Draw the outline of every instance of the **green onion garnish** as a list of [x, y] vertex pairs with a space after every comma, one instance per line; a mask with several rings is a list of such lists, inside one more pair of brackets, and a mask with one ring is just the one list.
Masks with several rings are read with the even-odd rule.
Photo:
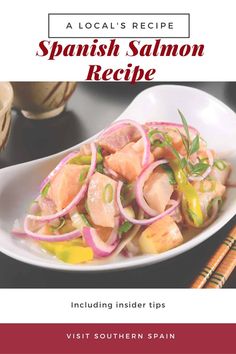
[[[68, 164], [86, 165], [90, 165], [91, 163], [91, 155], [79, 155], [75, 157], [68, 161]], [[103, 161], [103, 156], [99, 153], [97, 153], [97, 163], [99, 163]]]
[[209, 166], [209, 164], [201, 162], [199, 162], [195, 164], [194, 165], [189, 162], [188, 164], [188, 168], [190, 171], [192, 175], [197, 176], [201, 175], [202, 174], [206, 171]]
[[88, 168], [83, 168], [80, 173], [79, 180], [80, 183], [83, 183], [85, 180], [87, 176], [88, 170]]
[[96, 167], [96, 171], [102, 174], [104, 173], [104, 168], [102, 163], [98, 163]]
[[[204, 181], [204, 180], [200, 182], [200, 189], [199, 187], [200, 192], [204, 193], [209, 192], [211, 192], [215, 190], [216, 185], [216, 181], [214, 180], [208, 180]], [[209, 183], [209, 184], [207, 183], [208, 181]]]
[[122, 197], [123, 204], [128, 205], [135, 199], [134, 184], [135, 183], [127, 183], [129, 184], [124, 184], [124, 186], [121, 197]]
[[86, 216], [84, 215], [86, 214], [78, 214], [82, 217], [81, 218], [85, 225], [91, 227], [91, 225], [88, 220]]
[[59, 230], [64, 226], [66, 222], [64, 217], [63, 217], [61, 218], [60, 219], [60, 224], [56, 227], [55, 228], [52, 224], [51, 227], [54, 232], [55, 231]]
[[172, 185], [175, 185], [177, 183], [175, 178], [174, 173], [170, 166], [166, 164], [164, 164], [160, 167], [167, 173], [169, 179], [169, 183]]
[[124, 221], [126, 222], [123, 222], [121, 226], [119, 228], [118, 232], [120, 235], [129, 231], [133, 226], [134, 225], [130, 222], [128, 221]]
[[48, 193], [50, 186], [50, 182], [46, 184], [41, 192], [41, 195], [44, 197], [46, 197]]
[[86, 212], [89, 214], [90, 214], [88, 206], [87, 200], [86, 200], [84, 205], [85, 207]]
[[219, 208], [221, 208], [223, 201], [222, 197], [218, 197], [220, 196], [213, 198], [209, 203], [207, 207], [207, 212], [208, 216], [209, 216], [214, 203], [217, 202], [218, 202], [219, 206]]
[[103, 192], [103, 196], [102, 194], [103, 202], [106, 203], [111, 203], [113, 199], [113, 188], [111, 184], [109, 183], [104, 187]]
[[218, 170], [223, 171], [227, 166], [227, 165], [224, 160], [220, 159], [216, 159], [214, 162], [214, 165]]

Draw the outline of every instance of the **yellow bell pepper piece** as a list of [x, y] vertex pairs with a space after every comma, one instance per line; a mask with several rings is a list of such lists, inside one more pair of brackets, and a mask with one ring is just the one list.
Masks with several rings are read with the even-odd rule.
[[61, 260], [67, 263], [74, 264], [82, 263], [90, 261], [93, 259], [93, 252], [92, 248], [88, 247], [74, 246], [68, 246], [56, 251], [56, 256]]
[[56, 252], [57, 251], [64, 248], [64, 247], [69, 246], [75, 245], [78, 246], [85, 246], [84, 242], [82, 238], [79, 238], [75, 239], [68, 241], [54, 242], [40, 241], [40, 243], [42, 247], [43, 248], [49, 252], [55, 254]]
[[75, 264], [86, 262], [87, 262], [93, 259], [93, 251], [90, 247], [86, 247], [82, 239], [75, 239], [75, 240], [59, 242], [49, 242], [41, 241], [40, 243], [42, 247], [43, 248], [47, 251], [53, 254], [58, 258], [66, 263]]
[[182, 203], [183, 207], [187, 207], [191, 214], [191, 217], [195, 226], [199, 227], [203, 224], [204, 220], [203, 214], [201, 208], [199, 197], [196, 190], [195, 189], [188, 180], [187, 176], [183, 170], [176, 161], [172, 161], [171, 160], [170, 165], [173, 170], [178, 187], [179, 191], [183, 193], [183, 199]]

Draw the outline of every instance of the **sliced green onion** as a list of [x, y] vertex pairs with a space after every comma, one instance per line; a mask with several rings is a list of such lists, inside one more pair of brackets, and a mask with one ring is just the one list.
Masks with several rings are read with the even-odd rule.
[[88, 220], [86, 216], [84, 215], [86, 214], [80, 214], [81, 218], [86, 226], [87, 226], [91, 227], [91, 225]]
[[85, 168], [81, 170], [79, 178], [79, 182], [82, 183], [84, 182], [87, 176], [88, 170], [88, 168]]
[[169, 133], [164, 133], [165, 139], [167, 143], [171, 145], [173, 142], [173, 141], [172, 137], [167, 134]]
[[87, 213], [90, 214], [90, 212], [88, 206], [87, 200], [86, 199], [84, 206]]
[[50, 186], [50, 182], [48, 183], [47, 183], [43, 189], [42, 188], [41, 195], [44, 197], [46, 197], [48, 193], [49, 189], [51, 185]]
[[219, 206], [219, 208], [221, 208], [223, 201], [222, 197], [216, 197], [212, 199], [209, 203], [207, 207], [207, 213], [209, 217], [213, 204], [216, 202], [218, 202]]
[[154, 147], [160, 147], [161, 148], [166, 146], [166, 144], [160, 140], [158, 139], [157, 139], [152, 142], [151, 143], [152, 147], [156, 148]]
[[56, 227], [55, 227], [51, 225], [50, 225], [53, 231], [57, 231], [61, 229], [65, 224], [66, 222], [64, 217], [63, 217], [61, 218], [60, 219], [60, 224]]
[[151, 129], [148, 134], [149, 139], [151, 140], [152, 136], [158, 132], [160, 132], [156, 129]]
[[159, 139], [157, 139], [153, 138], [153, 135], [158, 134], [161, 132], [157, 129], [151, 129], [148, 134], [149, 139], [151, 143], [152, 147], [162, 147], [166, 146], [165, 142], [164, 142]]
[[97, 151], [99, 155], [100, 154], [102, 157], [102, 148], [99, 144], [97, 147]]
[[134, 184], [132, 183], [127, 183], [129, 184], [124, 184], [124, 186], [121, 197], [122, 197], [122, 201], [124, 205], [128, 205], [135, 199]]
[[169, 181], [169, 182], [171, 185], [175, 185], [177, 183], [175, 178], [174, 173], [170, 166], [166, 164], [164, 164], [160, 167], [167, 173]]
[[[168, 134], [167, 132], [164, 132], [157, 129], [153, 129], [149, 131], [148, 136], [152, 145], [153, 144], [157, 141], [157, 145], [158, 143], [160, 144], [161, 142], [161, 147], [166, 146], [167, 143], [170, 144], [172, 143], [172, 139]], [[153, 136], [156, 134], [158, 134], [162, 136], [164, 140], [165, 141], [161, 141], [160, 139], [153, 139]]]
[[208, 163], [208, 158], [206, 157], [202, 158], [198, 157], [197, 158], [199, 162]]
[[214, 165], [218, 170], [223, 171], [227, 166], [227, 164], [221, 159], [217, 159], [214, 161]]
[[[91, 155], [79, 155], [75, 157], [68, 161], [68, 164], [86, 165], [90, 165], [91, 163]], [[103, 161], [103, 156], [99, 153], [97, 153], [97, 163], [99, 163]]]
[[100, 164], [97, 164], [96, 169], [96, 171], [103, 174], [104, 172], [104, 168], [102, 163], [98, 163]]
[[105, 203], [111, 203], [113, 199], [113, 188], [111, 184], [109, 182], [104, 188], [102, 196], [104, 204]]
[[134, 225], [130, 222], [128, 221], [124, 221], [126, 222], [123, 222], [121, 226], [119, 228], [118, 232], [120, 235], [129, 231], [133, 226]]
[[210, 186], [206, 187], [206, 184], [204, 180], [200, 182], [200, 190], [199, 188], [200, 192], [204, 193], [209, 192], [210, 192], [214, 191], [216, 187], [216, 181], [214, 180], [205, 180], [211, 183], [208, 185]]
[[90, 227], [91, 226], [87, 218], [84, 214], [80, 213], [76, 210], [72, 212], [71, 211], [70, 215], [73, 227], [74, 227], [82, 232], [83, 228], [83, 227], [88, 226]]

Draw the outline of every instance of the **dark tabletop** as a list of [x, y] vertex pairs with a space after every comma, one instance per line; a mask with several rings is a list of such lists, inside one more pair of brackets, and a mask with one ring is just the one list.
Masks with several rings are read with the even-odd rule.
[[[4, 151], [0, 153], [0, 168], [46, 156], [58, 152], [74, 145], [97, 132], [110, 122], [117, 118], [137, 94], [145, 88], [159, 84], [155, 82], [150, 84], [142, 83], [131, 85], [127, 83], [79, 83], [76, 92], [71, 99], [65, 112], [58, 117], [43, 121], [34, 121], [24, 118], [18, 111], [13, 111], [13, 124], [8, 144]], [[144, 288], [179, 288], [188, 287], [191, 282], [201, 269], [217, 247], [226, 236], [229, 230], [236, 222], [236, 216], [228, 224], [208, 240], [191, 250], [173, 259], [150, 266], [128, 270], [90, 273], [57, 271], [40, 268], [22, 263], [0, 253], [0, 288], [45, 288], [49, 287], [70, 288], [92, 288], [96, 287], [121, 288], [137, 287]], [[196, 87], [204, 90], [214, 95], [236, 111], [236, 83], [230, 82], [226, 83], [220, 82], [202, 82], [186, 83], [182, 82], [177, 84]], [[225, 287], [236, 288], [236, 270], [227, 282]]]

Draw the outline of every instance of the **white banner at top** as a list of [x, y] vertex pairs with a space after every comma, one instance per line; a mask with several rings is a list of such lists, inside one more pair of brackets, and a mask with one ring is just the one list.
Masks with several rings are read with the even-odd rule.
[[133, 38], [188, 38], [190, 34], [190, 15], [178, 13], [179, 14], [143, 14], [133, 13], [128, 14], [124, 13], [116, 14], [92, 14], [71, 14], [55, 13], [53, 14], [49, 14], [48, 18], [49, 38]]

